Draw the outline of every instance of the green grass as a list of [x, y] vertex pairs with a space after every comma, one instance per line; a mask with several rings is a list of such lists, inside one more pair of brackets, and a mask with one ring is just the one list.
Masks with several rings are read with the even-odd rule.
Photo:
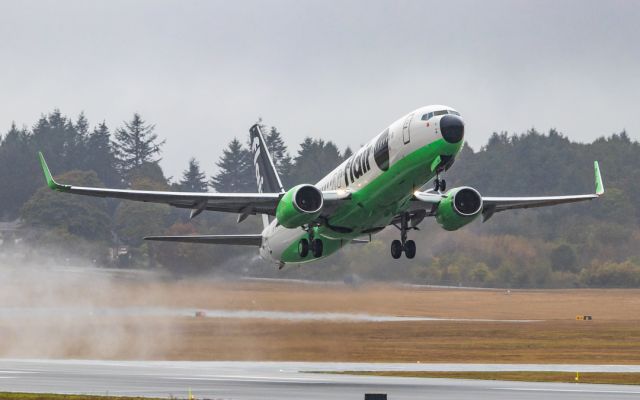
[[[342, 371], [338, 374], [402, 377], [437, 378], [471, 379], [480, 380], [493, 380], [516, 381], [539, 382], [587, 383], [594, 384], [613, 384], [640, 385], [640, 373], [609, 373], [601, 372], [579, 373], [579, 379], [576, 381], [576, 372], [570, 372], [536, 371], [494, 372], [476, 371], [454, 372], [448, 372], [440, 371], [436, 372], [418, 371]], [[321, 372], [331, 374], [337, 372]]]
[[130, 397], [108, 396], [82, 395], [55, 394], [39, 393], [26, 393], [0, 392], [0, 400], [160, 400], [156, 399], [143, 397]]

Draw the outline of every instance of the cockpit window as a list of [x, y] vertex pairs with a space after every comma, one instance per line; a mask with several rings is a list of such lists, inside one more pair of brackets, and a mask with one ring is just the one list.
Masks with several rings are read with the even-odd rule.
[[422, 120], [426, 121], [427, 120], [428, 120], [433, 117], [433, 112], [429, 112], [431, 113], [424, 114], [421, 119]]
[[422, 116], [421, 120], [426, 121], [430, 119], [435, 116], [437, 116], [449, 114], [453, 114], [459, 116], [460, 116], [460, 113], [456, 111], [450, 110], [438, 110], [440, 111], [430, 112]]

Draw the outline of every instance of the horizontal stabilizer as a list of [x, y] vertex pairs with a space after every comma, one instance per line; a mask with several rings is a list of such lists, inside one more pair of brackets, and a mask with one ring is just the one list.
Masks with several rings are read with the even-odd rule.
[[188, 243], [195, 243], [216, 244], [231, 245], [258, 246], [262, 245], [262, 234], [246, 234], [244, 235], [203, 235], [181, 236], [153, 236], [145, 237], [144, 240], [157, 241], [181, 242]]

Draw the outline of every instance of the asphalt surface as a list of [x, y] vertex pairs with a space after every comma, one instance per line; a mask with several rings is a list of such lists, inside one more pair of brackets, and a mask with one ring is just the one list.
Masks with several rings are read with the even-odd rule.
[[411, 399], [582, 399], [640, 399], [640, 387], [636, 386], [513, 382], [440, 379], [373, 377], [306, 373], [301, 371], [382, 370], [534, 370], [640, 372], [640, 366], [508, 365], [452, 364], [380, 364], [260, 362], [156, 362], [17, 360], [0, 360], [0, 391], [99, 394], [186, 398], [190, 389], [197, 398], [222, 399], [302, 399], [308, 400], [345, 399], [363, 399], [365, 393], [388, 393], [388, 400]]

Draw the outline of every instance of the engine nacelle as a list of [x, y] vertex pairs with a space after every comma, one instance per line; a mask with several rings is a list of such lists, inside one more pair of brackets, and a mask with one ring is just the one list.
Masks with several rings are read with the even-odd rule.
[[314, 221], [319, 215], [323, 206], [323, 199], [322, 192], [314, 186], [309, 184], [303, 184], [294, 187], [285, 193], [279, 202], [276, 211], [276, 217], [281, 226], [288, 228], [296, 228]]
[[483, 205], [482, 197], [477, 190], [470, 187], [454, 188], [447, 192], [446, 197], [439, 203], [436, 215], [436, 221], [446, 230], [451, 231], [456, 230], [472, 222], [481, 212]]

